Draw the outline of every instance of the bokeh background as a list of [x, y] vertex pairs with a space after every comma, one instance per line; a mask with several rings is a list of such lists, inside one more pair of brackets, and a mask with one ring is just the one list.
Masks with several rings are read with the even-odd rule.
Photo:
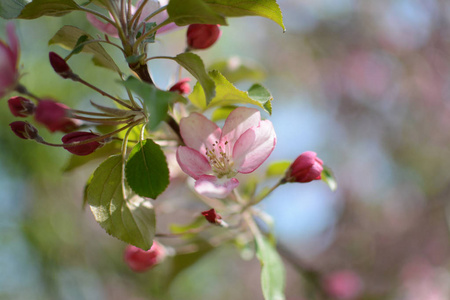
[[[450, 2], [443, 0], [279, 0], [287, 29], [286, 34], [272, 21], [254, 17], [229, 20], [230, 27], [222, 27], [223, 35], [212, 49], [199, 53], [208, 65], [229, 59], [261, 70], [254, 77], [269, 89], [274, 97], [272, 121], [277, 132], [278, 144], [269, 160], [294, 160], [302, 151], [313, 150], [335, 172], [339, 189], [332, 193], [323, 182], [286, 185], [277, 190], [259, 206], [273, 216], [278, 239], [283, 251], [288, 275], [286, 293], [289, 300], [341, 299], [450, 300], [448, 204], [450, 176]], [[162, 265], [147, 273], [136, 274], [129, 270], [121, 258], [125, 244], [110, 237], [97, 225], [88, 209], [82, 210], [82, 196], [85, 182], [97, 165], [92, 164], [70, 172], [62, 172], [70, 155], [66, 152], [19, 139], [10, 132], [8, 124], [14, 120], [7, 107], [6, 98], [0, 101], [0, 299], [262, 299], [259, 280], [259, 263], [255, 260], [243, 260], [234, 246], [219, 247], [202, 257], [192, 258], [193, 265], [179, 274], [168, 287], [163, 275], [168, 267]], [[62, 25], [71, 24], [96, 34], [82, 13], [73, 13], [61, 18], [43, 18], [31, 21], [15, 21], [21, 44], [21, 61], [22, 83], [40, 97], [50, 97], [76, 108], [87, 108], [90, 100], [101, 102], [101, 97], [73, 82], [66, 81], [55, 75], [48, 62], [48, 52], [68, 53], [56, 46], [48, 46], [48, 41]], [[91, 65], [89, 56], [81, 54], [70, 59], [72, 68], [85, 78], [111, 93], [122, 94], [113, 73]], [[150, 53], [171, 55], [181, 52], [185, 46], [185, 28], [159, 37], [149, 49]], [[164, 200], [171, 204], [160, 208], [169, 215], [183, 209], [184, 221], [202, 209], [201, 204], [187, 204], [176, 194], [168, 194]], [[152, 72], [158, 86], [165, 88], [173, 83], [176, 66], [162, 63], [151, 63]], [[49, 134], [41, 127], [40, 131], [47, 140], [58, 141], [61, 136]], [[6, 21], [0, 20], [0, 35], [4, 39]], [[243, 81], [237, 85], [244, 90], [252, 82]], [[120, 55], [113, 48], [108, 50], [120, 61]], [[157, 221], [164, 224], [164, 215]]]

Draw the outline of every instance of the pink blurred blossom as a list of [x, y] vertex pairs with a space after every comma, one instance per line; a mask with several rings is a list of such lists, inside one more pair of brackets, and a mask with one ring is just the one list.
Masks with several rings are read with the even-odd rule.
[[15, 33], [15, 29], [13, 23], [8, 23], [6, 27], [9, 44], [5, 43], [4, 41], [0, 41], [0, 98], [10, 91], [15, 88], [18, 82], [19, 75], [18, 72], [19, 46], [19, 42], [17, 37]]
[[[118, 37], [118, 33], [116, 28], [113, 24], [104, 22], [100, 20], [93, 14], [87, 13], [86, 17], [91, 24], [98, 29], [103, 32], [113, 37]], [[145, 5], [142, 10], [138, 23], [142, 23], [145, 19], [155, 11], [161, 7], [168, 4], [168, 0], [160, 0], [162, 1], [154, 0], [149, 0]], [[159, 24], [166, 20], [169, 17], [166, 10], [144, 22], [154, 22], [157, 24]], [[178, 27], [173, 23], [168, 24], [162, 27], [163, 28], [158, 29], [157, 33], [161, 33], [169, 31]], [[143, 0], [137, 1], [136, 7], [132, 6], [131, 9], [132, 14], [136, 13], [137, 8], [141, 6]], [[114, 18], [110, 15], [111, 20]]]
[[251, 108], [240, 107], [233, 110], [226, 120], [222, 129], [199, 113], [194, 113], [180, 121], [180, 131], [186, 146], [180, 146], [177, 151], [177, 160], [183, 171], [196, 180], [195, 189], [198, 193], [209, 197], [224, 198], [235, 188], [239, 185], [239, 181], [233, 177], [238, 173], [248, 174], [254, 171], [265, 161], [274, 149], [276, 142], [276, 136], [272, 123], [267, 120], [261, 121], [259, 110]]
[[361, 279], [354, 271], [350, 270], [341, 270], [329, 274], [324, 278], [323, 283], [323, 287], [326, 293], [332, 297], [337, 299], [344, 300], [356, 299], [361, 293], [363, 288], [363, 284]]
[[138, 272], [143, 272], [148, 270], [158, 264], [164, 259], [166, 255], [166, 251], [164, 247], [158, 243], [159, 242], [154, 241], [150, 249], [146, 251], [132, 245], [128, 245], [125, 251], [124, 255], [124, 259], [127, 264], [133, 271]]

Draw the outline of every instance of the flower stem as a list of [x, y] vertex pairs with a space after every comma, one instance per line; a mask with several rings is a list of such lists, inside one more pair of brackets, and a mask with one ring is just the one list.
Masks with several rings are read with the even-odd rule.
[[64, 144], [56, 144], [50, 143], [43, 141], [39, 141], [39, 143], [50, 146], [59, 147], [68, 147], [81, 145], [86, 144], [93, 142], [102, 141], [124, 130], [137, 125], [143, 121], [143, 119], [140, 119], [131, 123], [130, 123], [123, 127], [109, 133], [98, 137], [76, 142]]
[[88, 87], [96, 91], [102, 95], [107, 97], [111, 99], [117, 103], [129, 109], [133, 110], [134, 108], [128, 104], [121, 100], [116, 98], [104, 91], [98, 88], [82, 79], [77, 75], [74, 74], [74, 76], [70, 77], [73, 81], [79, 82]]

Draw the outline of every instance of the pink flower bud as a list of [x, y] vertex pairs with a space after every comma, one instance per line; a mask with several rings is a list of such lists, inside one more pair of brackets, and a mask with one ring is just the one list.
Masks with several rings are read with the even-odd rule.
[[38, 104], [35, 111], [35, 120], [40, 123], [46, 126], [51, 132], [60, 131], [65, 132], [69, 132], [79, 127], [82, 123], [78, 120], [72, 119], [67, 117], [69, 108], [65, 105], [61, 103], [56, 102], [52, 100], [41, 100]]
[[219, 25], [203, 24], [192, 24], [188, 26], [187, 35], [187, 43], [190, 48], [195, 49], [206, 49], [212, 46], [218, 39], [221, 35], [221, 31]]
[[36, 139], [40, 138], [38, 134], [38, 130], [29, 123], [28, 122], [20, 121], [16, 121], [9, 124], [9, 125], [14, 133], [20, 138], [25, 139]]
[[49, 58], [51, 65], [56, 73], [62, 77], [63, 78], [70, 78], [73, 74], [71, 69], [67, 63], [64, 59], [54, 52], [50, 52], [49, 54]]
[[216, 224], [220, 225], [223, 221], [222, 220], [222, 216], [217, 213], [216, 213], [215, 209], [209, 209], [211, 210], [201, 212], [202, 215], [205, 216], [206, 219], [209, 223]]
[[33, 114], [35, 110], [35, 106], [33, 102], [28, 99], [24, 98], [25, 97], [15, 96], [17, 97], [13, 97], [8, 100], [8, 105], [12, 114], [17, 117], [26, 117]]
[[172, 86], [168, 91], [177, 92], [181, 94], [188, 94], [191, 90], [191, 88], [188, 82], [190, 82], [190, 78], [184, 78]]
[[[91, 142], [79, 145], [69, 146], [64, 146], [64, 148], [71, 153], [76, 155], [83, 156], [88, 155], [92, 153], [97, 149], [103, 146], [103, 143], [96, 141]], [[85, 141], [86, 140], [96, 138], [100, 136], [96, 134], [89, 132], [72, 132], [67, 134], [62, 137], [62, 141], [64, 144], [68, 144]]]
[[362, 281], [358, 275], [354, 272], [350, 270], [342, 270], [330, 274], [325, 277], [322, 283], [325, 292], [334, 299], [338, 299], [345, 300], [355, 299], [361, 294], [363, 287]]
[[158, 264], [164, 259], [166, 255], [166, 251], [164, 247], [154, 240], [152, 247], [147, 251], [141, 249], [132, 245], [128, 245], [125, 251], [124, 255], [124, 259], [127, 264], [133, 271], [138, 272], [144, 272]]
[[311, 151], [307, 151], [298, 156], [296, 160], [292, 163], [287, 172], [285, 177], [287, 182], [299, 182], [304, 183], [312, 181], [321, 179], [321, 173], [323, 170], [323, 161], [317, 157], [316, 153]]

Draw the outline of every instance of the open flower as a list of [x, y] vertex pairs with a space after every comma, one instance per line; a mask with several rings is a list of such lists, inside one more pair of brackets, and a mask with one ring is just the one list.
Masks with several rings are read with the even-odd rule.
[[261, 121], [259, 110], [251, 108], [240, 107], [231, 112], [225, 122], [222, 130], [214, 123], [199, 113], [194, 113], [180, 121], [180, 131], [186, 146], [180, 146], [177, 151], [177, 160], [183, 171], [196, 180], [195, 189], [198, 193], [209, 197], [224, 198], [235, 188], [240, 184], [234, 176], [238, 173], [248, 174], [254, 171], [265, 161], [274, 149], [276, 142], [276, 136], [272, 123], [267, 120]]
[[8, 23], [6, 27], [9, 45], [4, 42], [5, 41], [0, 41], [0, 98], [2, 97], [11, 90], [17, 85], [19, 76], [18, 71], [19, 45], [18, 39], [16, 35], [13, 23]]

